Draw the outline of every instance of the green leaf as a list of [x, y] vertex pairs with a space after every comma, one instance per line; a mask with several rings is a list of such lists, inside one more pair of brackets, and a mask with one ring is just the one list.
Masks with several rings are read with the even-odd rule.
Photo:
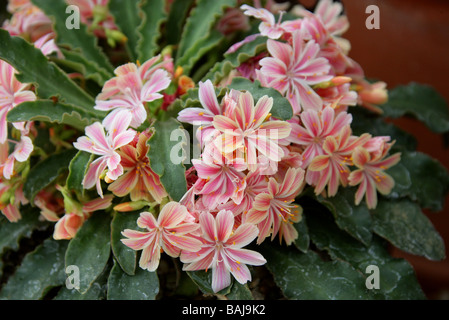
[[[367, 245], [371, 242], [372, 234], [372, 223], [370, 213], [367, 207], [363, 203], [357, 206], [354, 205], [355, 193], [354, 188], [340, 188], [337, 194], [333, 197], [325, 198], [321, 196], [317, 196], [317, 200], [328, 208], [332, 213], [338, 226], [347, 232], [356, 239]], [[304, 212], [306, 212], [306, 208], [304, 208]]]
[[384, 238], [403, 251], [416, 255], [423, 256], [431, 260], [441, 260], [445, 258], [445, 250], [443, 240], [430, 221], [422, 212], [420, 206], [406, 199], [391, 201], [382, 199], [377, 206], [372, 212], [373, 222], [373, 229], [375, 233]]
[[194, 52], [200, 49], [205, 39], [209, 38], [210, 33], [213, 26], [217, 20], [223, 13], [226, 7], [234, 7], [236, 4], [236, 0], [208, 1], [210, 0], [197, 0], [195, 8], [192, 9], [184, 27], [183, 30], [176, 58], [177, 62], [189, 52]]
[[62, 48], [59, 48], [65, 57], [61, 59], [52, 57], [51, 60], [58, 64], [60, 66], [69, 68], [76, 72], [81, 73], [86, 79], [95, 81], [99, 86], [103, 86], [105, 82], [111, 78], [111, 73], [107, 72], [103, 69], [98, 67], [96, 63], [88, 59], [79, 52], [67, 50]]
[[224, 54], [224, 60], [216, 63], [211, 69], [208, 73], [202, 80], [210, 79], [215, 85], [220, 81], [232, 71], [242, 64], [244, 62], [257, 55], [266, 49], [267, 37], [261, 36], [257, 36], [254, 40], [244, 44], [234, 52]]
[[110, 12], [115, 18], [115, 23], [119, 28], [125, 35], [127, 37], [126, 48], [130, 58], [130, 60], [135, 61], [137, 58], [136, 50], [139, 38], [139, 34], [135, 31], [139, 28], [141, 18], [139, 16], [138, 3], [139, 5], [140, 0], [109, 0], [109, 8]]
[[[208, 272], [207, 272], [203, 270], [198, 270], [200, 271], [187, 271], [187, 273], [193, 281], [199, 288], [204, 294], [215, 294], [213, 290], [212, 289], [212, 270], [208, 270]], [[231, 285], [217, 292], [217, 294], [222, 295], [227, 295], [231, 292], [232, 284], [233, 280], [231, 278]]]
[[249, 289], [247, 284], [243, 284], [243, 285], [236, 281], [235, 280], [232, 286], [231, 285], [231, 290], [229, 294], [226, 295], [226, 298], [230, 300], [254, 300], [254, 298], [252, 294], [250, 289]]
[[66, 251], [68, 241], [62, 240], [57, 241], [52, 239], [46, 239], [43, 244], [37, 247], [35, 251], [26, 255], [21, 264], [2, 289], [0, 293], [0, 299], [17, 300], [34, 300], [41, 299], [50, 288], [64, 284], [66, 278], [64, 266], [64, 255]]
[[83, 195], [84, 189], [82, 183], [89, 164], [94, 157], [94, 155], [84, 151], [79, 151], [76, 155], [71, 161], [69, 165], [69, 172], [66, 184], [68, 189], [74, 191], [79, 195]]
[[95, 103], [94, 98], [89, 95], [73, 81], [58, 67], [53, 63], [48, 61], [41, 51], [25, 40], [19, 37], [11, 37], [7, 30], [0, 30], [0, 58], [4, 60], [10, 64], [19, 72], [16, 76], [19, 81], [23, 83], [34, 83], [37, 88], [38, 95], [43, 98], [49, 98], [53, 96], [57, 96], [61, 97], [62, 102], [73, 104], [91, 111]]
[[387, 171], [397, 182], [391, 192], [387, 197], [392, 198], [409, 197], [410, 199], [419, 203], [421, 207], [430, 209], [434, 211], [440, 211], [443, 209], [446, 195], [449, 190], [449, 175], [448, 171], [438, 160], [420, 152], [403, 152], [401, 156], [401, 160], [399, 164], [391, 168]]
[[282, 291], [286, 298], [294, 300], [298, 299], [303, 300], [355, 300], [368, 299], [369, 295], [365, 286], [365, 279], [359, 272], [348, 263], [341, 261], [323, 261], [316, 252], [310, 250], [306, 253], [302, 253], [297, 250], [295, 250], [270, 243], [262, 246], [260, 251], [267, 261], [266, 265], [273, 275], [275, 281]]
[[338, 228], [332, 221], [331, 217], [321, 212], [313, 212], [308, 215], [308, 223], [311, 237], [314, 244], [321, 250], [326, 250], [333, 260], [342, 260], [349, 263], [367, 277], [366, 268], [371, 265], [376, 265], [379, 269], [379, 289], [369, 290], [374, 299], [403, 300], [408, 299], [425, 299], [425, 296], [418, 282], [414, 271], [412, 267], [406, 260], [394, 258], [389, 255], [385, 241], [375, 236], [369, 247], [366, 247]]
[[449, 131], [449, 110], [448, 105], [444, 98], [433, 87], [426, 85], [413, 82], [405, 86], [399, 86], [389, 91], [389, 101], [380, 107], [384, 110], [384, 115], [388, 117], [397, 118], [406, 115], [412, 116], [423, 122], [428, 128], [437, 133], [443, 133]]
[[118, 263], [125, 273], [129, 275], [134, 275], [136, 267], [136, 251], [124, 245], [120, 240], [124, 238], [121, 233], [124, 229], [136, 229], [137, 225], [136, 222], [140, 215], [140, 212], [136, 211], [137, 212], [114, 212], [114, 216], [111, 225], [111, 243], [112, 249], [114, 256]]
[[92, 284], [90, 288], [83, 294], [82, 294], [74, 288], [69, 290], [65, 285], [61, 288], [56, 296], [53, 300], [106, 300], [107, 296], [107, 281], [111, 270], [111, 266], [107, 266], [94, 282]]
[[53, 154], [39, 163], [32, 167], [24, 183], [23, 191], [26, 198], [32, 203], [36, 194], [51, 183], [63, 172], [68, 169], [69, 164], [78, 151], [75, 149], [69, 149], [59, 153]]
[[80, 57], [76, 57], [77, 62], [89, 62], [90, 67], [94, 66], [98, 73], [103, 77], [112, 77], [113, 67], [110, 63], [108, 58], [99, 46], [98, 47], [97, 39], [92, 33], [88, 33], [86, 25], [82, 24], [79, 25], [79, 29], [75, 28], [70, 29], [65, 25], [69, 15], [66, 11], [68, 4], [63, 0], [55, 0], [51, 1], [41, 0], [32, 0], [33, 3], [43, 11], [48, 16], [53, 20], [54, 24], [53, 26], [56, 34], [56, 42], [59, 46], [69, 48], [78, 53], [86, 59], [81, 60]]
[[353, 134], [359, 136], [365, 133], [369, 133], [374, 136], [390, 136], [392, 140], [396, 141], [392, 148], [391, 152], [398, 151], [415, 151], [417, 147], [417, 143], [416, 139], [413, 135], [408, 133], [391, 123], [386, 122], [384, 118], [372, 114], [360, 107], [353, 108], [348, 108], [353, 117], [353, 120], [351, 124], [351, 129], [353, 130]]
[[185, 20], [190, 8], [195, 0], [174, 0], [171, 5], [168, 18], [166, 25], [166, 32], [165, 37], [168, 44], [174, 45], [178, 43], [181, 37], [183, 31], [183, 27]]
[[157, 295], [159, 292], [159, 280], [156, 272], [151, 272], [139, 268], [138, 267], [134, 276], [130, 276], [123, 271], [118, 264], [115, 264], [111, 271], [108, 281], [108, 300], [155, 300]]
[[189, 49], [178, 59], [177, 64], [178, 65], [183, 67], [183, 74], [190, 75], [192, 69], [197, 62], [208, 52], [212, 49], [220, 44], [224, 37], [218, 30], [212, 30], [207, 37], [200, 40], [196, 42], [195, 46], [194, 46]]
[[165, 0], [143, 0], [141, 4], [142, 20], [138, 28], [139, 36], [136, 49], [138, 58], [141, 62], [145, 61], [156, 55], [159, 47], [158, 45], [158, 41], [161, 35], [161, 25], [167, 20], [167, 15], [164, 8], [165, 4]]
[[306, 217], [303, 213], [301, 219], [299, 222], [293, 224], [298, 233], [298, 237], [294, 242], [293, 244], [301, 251], [305, 253], [306, 253], [309, 247], [310, 242], [310, 238], [306, 221]]
[[8, 121], [12, 122], [29, 121], [40, 121], [63, 124], [69, 125], [83, 132], [86, 126], [104, 118], [105, 114], [104, 112], [99, 112], [96, 110], [87, 110], [84, 108], [74, 105], [57, 102], [55, 103], [51, 100], [39, 100], [35, 101], [23, 102], [8, 112]]
[[83, 225], [78, 231], [74, 238], [70, 241], [65, 258], [65, 266], [74, 265], [79, 268], [80, 278], [80, 285], [79, 292], [83, 294], [88, 290], [105, 268], [110, 255], [110, 216], [103, 212], [95, 212]]
[[1, 216], [0, 219], [0, 257], [5, 249], [17, 250], [19, 247], [19, 243], [20, 239], [25, 238], [29, 238], [34, 230], [43, 228], [48, 225], [48, 223], [40, 220], [40, 213], [37, 209], [30, 206], [22, 206], [20, 210], [22, 218], [18, 222], [12, 223], [8, 221], [5, 217]]
[[291, 105], [289, 101], [284, 97], [275, 89], [271, 88], [262, 87], [259, 81], [252, 82], [246, 78], [240, 77], [235, 77], [227, 88], [242, 91], [242, 90], [249, 91], [252, 95], [255, 102], [259, 100], [262, 97], [266, 95], [273, 98], [273, 106], [270, 112], [274, 118], [281, 120], [290, 120], [293, 116], [293, 110]]
[[[167, 192], [174, 201], [179, 201], [187, 191], [187, 185], [185, 177], [185, 168], [182, 162], [176, 163], [180, 160], [174, 158], [179, 156], [177, 151], [186, 147], [186, 143], [188, 143], [181, 125], [177, 120], [171, 118], [164, 121], [156, 121], [153, 125], [154, 130], [155, 130], [148, 143], [150, 147], [148, 153], [148, 157], [150, 160], [150, 165], [153, 170], [160, 178], [162, 184]], [[178, 132], [182, 136], [182, 141], [172, 141], [171, 133], [178, 129], [182, 129]]]

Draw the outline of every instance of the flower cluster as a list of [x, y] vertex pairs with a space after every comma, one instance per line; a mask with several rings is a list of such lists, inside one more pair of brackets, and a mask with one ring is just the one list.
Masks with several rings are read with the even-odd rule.
[[[242, 5], [240, 11], [230, 10], [217, 28], [226, 35], [238, 29], [246, 30], [250, 18], [260, 20], [259, 32], [230, 47], [228, 53], [235, 52], [245, 44], [261, 37], [266, 37], [266, 51], [244, 62], [220, 84], [225, 86], [238, 76], [276, 90], [291, 104], [293, 117], [287, 120], [275, 118], [273, 97], [264, 95], [256, 99], [250, 91], [224, 88], [226, 93], [217, 96], [217, 84], [207, 80], [198, 82], [198, 105], [182, 109], [177, 115], [178, 122], [193, 125], [195, 137], [200, 145], [200, 157], [191, 160], [192, 166], [186, 173], [189, 188], [179, 202], [172, 201], [158, 174], [153, 169], [148, 142], [155, 133], [151, 125], [159, 111], [163, 111], [196, 84], [175, 65], [169, 49], [142, 63], [127, 63], [117, 67], [112, 78], [105, 82], [95, 100], [94, 109], [108, 113], [103, 119], [85, 127], [84, 134], [70, 141], [74, 148], [92, 155], [82, 183], [84, 190], [95, 188], [89, 197], [79, 198], [62, 185], [39, 192], [33, 201], [47, 220], [56, 222], [54, 239], [71, 239], [94, 211], [112, 208], [117, 211], [131, 211], [144, 209], [136, 223], [141, 230], [123, 229], [123, 244], [135, 250], [142, 250], [139, 266], [152, 272], [158, 268], [162, 252], [181, 260], [186, 271], [212, 270], [212, 289], [217, 292], [231, 284], [231, 275], [242, 284], [251, 280], [250, 266], [261, 266], [267, 261], [257, 251], [244, 248], [256, 240], [256, 244], [277, 238], [289, 246], [299, 236], [294, 224], [301, 220], [302, 208], [296, 201], [307, 187], [323, 197], [334, 197], [340, 188], [351, 186], [357, 187], [354, 203], [359, 206], [365, 196], [367, 208], [376, 208], [378, 192], [388, 195], [395, 182], [385, 171], [400, 161], [400, 154], [388, 155], [392, 144], [389, 137], [375, 137], [370, 134], [354, 135], [351, 128], [352, 118], [349, 108], [359, 105], [378, 112], [376, 105], [386, 101], [385, 83], [368, 83], [360, 66], [348, 56], [349, 44], [342, 36], [349, 24], [342, 12], [342, 5], [328, 0], [320, 0], [314, 14], [298, 6], [291, 11], [297, 15], [295, 19], [283, 21], [283, 11], [276, 20], [273, 12], [265, 8]], [[27, 203], [22, 190], [37, 131], [32, 122], [15, 123], [9, 140], [6, 114], [21, 102], [37, 100], [31, 84], [20, 83], [12, 66], [1, 60], [0, 69], [0, 209], [11, 222], [20, 219], [20, 205]], [[46, 55], [61, 53], [54, 43], [51, 21], [29, 1], [9, 1], [12, 18], [3, 25], [13, 35], [19, 35], [31, 40]], [[111, 41], [119, 39], [119, 32], [108, 12], [107, 1], [71, 0], [67, 3], [80, 6], [83, 20], [98, 37], [104, 37]], [[49, 198], [58, 198], [60, 202], [50, 203]]]

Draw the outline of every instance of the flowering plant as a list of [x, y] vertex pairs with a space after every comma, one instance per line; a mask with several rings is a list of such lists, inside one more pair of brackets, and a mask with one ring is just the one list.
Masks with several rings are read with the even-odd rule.
[[[409, 263], [390, 256], [388, 245], [436, 261], [446, 256], [443, 241], [421, 209], [441, 210], [449, 185], [449, 174], [438, 161], [416, 150], [414, 137], [385, 120], [389, 117], [415, 116], [437, 133], [449, 132], [449, 114], [444, 101], [432, 87], [415, 83], [387, 91], [385, 82], [368, 80], [361, 66], [349, 56], [350, 43], [342, 36], [349, 26], [341, 4], [330, 0], [320, 0], [313, 12], [298, 5], [269, 1], [205, 0], [10, 0], [7, 9], [10, 14], [0, 33], [0, 210], [1, 299], [146, 299], [210, 297], [234, 299], [421, 299], [425, 296]], [[381, 272], [377, 278], [366, 272], [375, 265]], [[22, 252], [19, 266], [14, 265], [14, 252]]]

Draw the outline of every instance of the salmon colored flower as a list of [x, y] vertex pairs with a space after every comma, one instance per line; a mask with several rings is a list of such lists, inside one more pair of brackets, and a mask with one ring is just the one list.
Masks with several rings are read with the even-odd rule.
[[245, 92], [240, 94], [237, 103], [232, 111], [227, 111], [225, 115], [218, 115], [214, 117], [212, 124], [221, 134], [214, 139], [214, 143], [218, 150], [226, 155], [232, 154], [239, 149], [243, 151], [249, 171], [255, 171], [258, 166], [258, 154], [265, 156], [271, 160], [276, 162], [280, 161], [284, 154], [282, 148], [277, 144], [278, 140], [283, 139], [289, 136], [291, 130], [289, 122], [273, 120], [266, 121], [271, 116], [270, 111], [273, 105], [273, 99], [267, 96], [262, 96], [254, 107], [254, 101], [250, 92]]
[[[8, 183], [3, 182], [0, 177], [0, 210], [5, 217], [11, 222], [16, 222], [21, 219], [20, 206], [23, 205], [28, 204], [28, 201], [25, 197], [23, 193], [23, 185], [11, 185]], [[11, 204], [11, 199], [14, 201]]]
[[143, 250], [140, 258], [139, 265], [142, 269], [146, 269], [151, 272], [156, 270], [159, 264], [161, 251], [165, 251], [169, 256], [177, 258], [183, 249], [192, 252], [196, 252], [200, 250], [202, 244], [199, 240], [194, 238], [191, 233], [196, 231], [200, 226], [194, 223], [186, 222], [190, 215], [185, 207], [175, 202], [169, 202], [162, 208], [157, 220], [150, 212], [142, 212], [137, 221], [137, 225], [142, 228], [148, 231], [137, 231], [129, 229], [122, 231], [122, 235], [128, 239], [121, 239], [124, 244], [134, 250]]
[[16, 71], [13, 67], [3, 60], [0, 60], [0, 144], [3, 144], [7, 138], [7, 122], [6, 117], [8, 112], [13, 108], [19, 104], [26, 101], [32, 101], [36, 100], [36, 96], [32, 91], [28, 90], [32, 84], [24, 84], [19, 82], [15, 77]]
[[282, 18], [282, 14], [281, 14], [277, 23], [276, 23], [274, 15], [266, 9], [262, 8], [255, 8], [245, 4], [240, 7], [244, 11], [243, 13], [248, 16], [252, 16], [262, 21], [259, 26], [259, 30], [261, 35], [269, 37], [271, 39], [277, 39], [281, 37], [284, 31], [283, 30], [280, 22]]
[[304, 186], [304, 170], [300, 168], [291, 168], [287, 170], [284, 180], [280, 183], [273, 178], [269, 178], [267, 192], [262, 193], [257, 195], [253, 203], [253, 207], [247, 214], [243, 216], [243, 222], [257, 224], [259, 228], [259, 233], [257, 243], [259, 244], [263, 242], [265, 238], [271, 234], [272, 241], [279, 230], [282, 221], [287, 222], [292, 215], [291, 211], [297, 206], [292, 203], [296, 197]]
[[109, 185], [108, 190], [112, 191], [117, 197], [123, 197], [130, 193], [131, 201], [137, 201], [141, 200], [161, 202], [163, 198], [167, 196], [167, 194], [164, 188], [161, 184], [159, 177], [150, 167], [150, 161], [147, 155], [149, 148], [147, 142], [150, 136], [149, 132], [143, 132], [138, 135], [138, 143], [134, 146], [130, 144], [121, 147], [117, 153], [121, 156], [121, 164], [125, 172], [122, 176]]
[[287, 97], [292, 105], [294, 113], [298, 114], [303, 110], [313, 109], [318, 111], [322, 109], [323, 103], [321, 98], [310, 86], [332, 79], [332, 75], [329, 74], [330, 68], [328, 60], [319, 56], [320, 51], [320, 47], [313, 39], [305, 43], [301, 32], [295, 31], [292, 36], [292, 45], [285, 43], [269, 39], [267, 42], [267, 48], [271, 56], [262, 59], [259, 63], [262, 67], [258, 73], [259, 79], [264, 86], [274, 88]]
[[131, 129], [127, 129], [131, 121], [131, 115], [127, 112], [121, 112], [113, 121], [106, 136], [103, 126], [97, 122], [85, 128], [86, 135], [79, 138], [74, 144], [75, 148], [100, 156], [100, 157], [91, 163], [85, 176], [83, 182], [84, 189], [88, 189], [96, 185], [98, 193], [102, 198], [103, 194], [100, 183], [100, 176], [106, 168], [108, 168], [107, 177], [111, 180], [116, 180], [119, 176], [123, 174], [123, 168], [120, 163], [121, 159], [120, 154], [115, 150], [129, 143], [134, 139], [136, 132]]
[[196, 193], [202, 195], [202, 202], [210, 209], [215, 209], [219, 204], [223, 204], [231, 199], [238, 204], [242, 201], [243, 191], [246, 186], [245, 175], [244, 171], [247, 167], [243, 161], [229, 161], [215, 148], [213, 144], [210, 144], [205, 147], [201, 160], [193, 158], [192, 162], [200, 179], [195, 183], [203, 186]]
[[345, 126], [337, 136], [327, 136], [323, 143], [323, 148], [324, 154], [313, 158], [308, 168], [311, 171], [319, 172], [319, 178], [315, 188], [315, 193], [320, 194], [326, 186], [328, 186], [327, 195], [331, 197], [336, 195], [339, 185], [347, 186], [350, 172], [348, 166], [352, 166], [352, 154], [355, 148], [365, 143], [369, 140], [370, 136], [369, 134], [365, 134], [360, 137], [352, 136], [350, 126]]
[[230, 273], [239, 283], [244, 284], [248, 281], [251, 281], [251, 273], [246, 265], [253, 265], [257, 266], [265, 264], [266, 261], [260, 253], [242, 248], [250, 243], [258, 236], [258, 230], [256, 226], [248, 223], [241, 225], [234, 231], [234, 216], [232, 212], [227, 210], [221, 210], [215, 217], [209, 212], [202, 213], [199, 218], [201, 228], [203, 244], [200, 251], [194, 253], [186, 251], [181, 252], [181, 261], [185, 263], [183, 270], [188, 271], [207, 270], [212, 269], [212, 288], [215, 293], [227, 287], [231, 284]]
[[[377, 206], [377, 191], [384, 195], [389, 194], [394, 186], [394, 179], [384, 171], [396, 164], [400, 161], [400, 152], [386, 158], [386, 156], [393, 143], [387, 143], [386, 137], [376, 137], [367, 142], [364, 146], [360, 146], [355, 149], [353, 155], [353, 163], [358, 169], [352, 172], [348, 179], [351, 186], [359, 185], [358, 189], [355, 196], [355, 204], [358, 205], [361, 201], [364, 195], [368, 208], [373, 209]], [[369, 147], [376, 146], [373, 148]]]
[[289, 139], [292, 143], [306, 147], [305, 148], [303, 154], [303, 165], [305, 169], [315, 157], [323, 154], [323, 143], [326, 137], [331, 136], [335, 136], [346, 126], [352, 122], [352, 116], [346, 112], [342, 112], [337, 115], [332, 107], [326, 107], [321, 113], [314, 110], [308, 110], [301, 113], [300, 117], [302, 124], [291, 123], [292, 129]]
[[147, 112], [144, 104], [164, 97], [160, 92], [165, 89], [170, 85], [171, 80], [168, 72], [162, 69], [166, 62], [158, 62], [161, 56], [157, 56], [148, 60], [140, 66], [130, 63], [117, 67], [114, 72], [116, 76], [105, 83], [101, 93], [97, 96], [96, 101], [95, 110], [111, 111], [103, 121], [104, 127], [109, 128], [119, 111], [127, 110], [132, 116], [131, 127], [136, 128], [140, 126], [147, 118]]
[[66, 211], [65, 215], [58, 220], [55, 226], [53, 237], [55, 240], [59, 240], [63, 239], [68, 240], [73, 238], [84, 223], [92, 214], [95, 211], [103, 210], [108, 208], [111, 204], [113, 199], [113, 195], [108, 194], [102, 198], [98, 198], [84, 203], [85, 204], [80, 204], [80, 210], [76, 210], [76, 206], [72, 207], [72, 212], [67, 212], [68, 209], [66, 205]]

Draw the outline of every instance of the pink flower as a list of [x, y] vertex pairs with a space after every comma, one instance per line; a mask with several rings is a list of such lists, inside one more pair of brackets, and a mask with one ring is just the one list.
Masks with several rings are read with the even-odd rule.
[[15, 77], [16, 70], [10, 65], [4, 61], [0, 59], [0, 144], [5, 142], [7, 138], [7, 122], [6, 117], [8, 112], [13, 108], [19, 104], [26, 101], [32, 101], [36, 100], [35, 94], [31, 91], [27, 90], [32, 84], [21, 84]]
[[97, 122], [85, 128], [86, 135], [79, 138], [74, 144], [75, 148], [100, 156], [100, 157], [91, 163], [82, 184], [86, 190], [96, 185], [98, 194], [103, 198], [103, 194], [100, 183], [100, 176], [105, 169], [108, 168], [107, 177], [111, 180], [116, 180], [123, 172], [123, 168], [120, 163], [121, 159], [120, 155], [115, 150], [131, 142], [136, 134], [135, 130], [127, 129], [131, 121], [131, 115], [127, 112], [122, 112], [115, 117], [106, 136], [103, 126]]
[[313, 158], [308, 168], [311, 171], [319, 172], [319, 179], [315, 188], [315, 193], [320, 194], [327, 185], [328, 189], [327, 195], [331, 197], [336, 195], [340, 184], [343, 186], [347, 186], [350, 172], [348, 166], [352, 166], [352, 154], [354, 149], [368, 141], [370, 137], [367, 133], [360, 137], [351, 136], [351, 130], [349, 126], [345, 126], [337, 136], [327, 136], [323, 143], [323, 148], [324, 154]]
[[53, 32], [45, 35], [40, 38], [34, 42], [34, 46], [42, 51], [43, 54], [47, 56], [53, 53], [57, 54], [58, 58], [63, 58], [63, 55], [56, 44], [54, 39], [55, 35]]
[[163, 186], [162, 186], [158, 175], [154, 173], [150, 166], [150, 161], [147, 155], [149, 148], [150, 147], [146, 144], [150, 136], [147, 132], [138, 133], [138, 141], [135, 146], [129, 145], [122, 146], [118, 152], [121, 158], [121, 165], [123, 166], [125, 173], [112, 183], [109, 185], [108, 190], [112, 191], [117, 197], [123, 197], [130, 193], [131, 200], [134, 201], [143, 200], [161, 202], [163, 198], [167, 196], [167, 194]]
[[[394, 179], [384, 171], [396, 164], [400, 161], [400, 152], [386, 158], [388, 152], [392, 145], [387, 143], [384, 137], [375, 137], [362, 146], [357, 147], [353, 153], [353, 163], [358, 169], [352, 172], [348, 179], [351, 186], [360, 185], [355, 196], [355, 204], [358, 205], [361, 201], [364, 195], [368, 208], [373, 209], [377, 206], [377, 191], [384, 195], [389, 194], [394, 186]], [[369, 147], [376, 146], [373, 148]]]
[[245, 179], [246, 183], [246, 187], [243, 191], [242, 201], [238, 204], [231, 200], [219, 206], [219, 210], [229, 210], [233, 212], [236, 217], [241, 214], [245, 214], [252, 208], [255, 197], [259, 194], [266, 191], [268, 186], [266, 176], [261, 174], [259, 170], [253, 172], [249, 172]]
[[323, 154], [323, 143], [326, 137], [331, 136], [335, 136], [346, 126], [352, 122], [352, 116], [346, 112], [342, 112], [336, 115], [334, 109], [330, 107], [326, 107], [321, 113], [314, 110], [307, 110], [301, 113], [300, 117], [301, 119], [302, 125], [292, 123], [292, 130], [289, 139], [292, 143], [300, 145], [305, 147], [303, 154], [303, 164], [306, 168], [315, 157]]
[[32, 41], [33, 42], [52, 31], [52, 21], [46, 16], [42, 10], [32, 4], [30, 0], [20, 0], [18, 1], [11, 1], [8, 5], [8, 11], [12, 14], [11, 18], [3, 23], [3, 28], [7, 30], [12, 36], [21, 36]]
[[276, 162], [280, 161], [283, 155], [283, 151], [276, 141], [288, 137], [291, 129], [289, 123], [284, 121], [265, 121], [271, 116], [270, 111], [273, 104], [273, 99], [266, 96], [260, 97], [255, 107], [253, 98], [250, 92], [241, 93], [233, 110], [228, 110], [225, 115], [218, 115], [213, 118], [213, 126], [222, 133], [213, 141], [219, 151], [224, 152], [226, 156], [242, 149], [243, 151], [249, 171], [255, 171], [258, 166], [258, 154], [265, 156], [271, 160]]
[[294, 205], [290, 212], [289, 217], [287, 221], [282, 220], [280, 224], [279, 231], [279, 240], [281, 244], [283, 239], [288, 247], [290, 245], [299, 237], [297, 229], [292, 225], [299, 222], [300, 222], [302, 218], [302, 208], [298, 205]]
[[3, 176], [9, 180], [14, 173], [14, 165], [15, 161], [21, 162], [25, 162], [29, 157], [34, 148], [33, 144], [30, 138], [26, 136], [22, 136], [20, 142], [16, 143], [14, 140], [15, 145], [14, 150], [8, 157], [4, 163], [0, 163], [0, 165], [3, 169]]
[[[81, 210], [74, 210], [71, 212], [66, 212], [64, 216], [57, 221], [54, 232], [53, 237], [56, 240], [66, 239], [67, 240], [71, 239], [75, 236], [79, 229], [84, 223], [91, 215], [94, 211], [103, 210], [107, 208], [111, 205], [113, 199], [113, 195], [107, 195], [102, 198], [98, 198], [87, 202], [81, 205]], [[67, 211], [67, 205], [66, 208]]]
[[240, 225], [234, 232], [234, 216], [231, 211], [221, 210], [215, 218], [211, 213], [207, 212], [203, 213], [199, 218], [201, 228], [203, 243], [200, 251], [194, 253], [182, 251], [181, 256], [181, 261], [185, 263], [183, 270], [188, 271], [207, 270], [212, 269], [212, 288], [215, 293], [227, 287], [231, 284], [230, 273], [239, 283], [244, 284], [248, 281], [251, 281], [251, 275], [247, 265], [262, 265], [267, 262], [260, 253], [250, 250], [241, 248], [252, 242], [258, 236], [258, 230], [255, 225], [247, 223]]
[[297, 205], [292, 204], [304, 185], [304, 170], [300, 168], [290, 168], [287, 172], [284, 179], [281, 183], [277, 182], [274, 178], [269, 178], [267, 192], [261, 193], [256, 196], [253, 203], [253, 207], [247, 214], [243, 216], [243, 222], [257, 224], [259, 228], [258, 244], [262, 243], [267, 236], [272, 235], [271, 239], [273, 240], [279, 230], [282, 221], [287, 222], [293, 216], [291, 212]]
[[267, 48], [272, 57], [266, 57], [259, 62], [262, 67], [258, 73], [259, 79], [264, 86], [274, 88], [286, 96], [292, 105], [295, 114], [297, 114], [302, 110], [306, 110], [310, 109], [321, 110], [323, 103], [321, 99], [318, 95], [310, 86], [315, 85], [321, 82], [328, 81], [333, 77], [329, 74], [330, 66], [328, 62], [325, 58], [319, 57], [320, 47], [315, 41], [311, 40], [304, 44], [303, 37], [299, 31], [294, 31], [292, 38], [292, 46], [286, 43], [272, 40], [267, 40]]
[[[11, 185], [3, 182], [0, 177], [0, 199], [7, 197], [5, 202], [0, 202], [0, 210], [5, 217], [11, 222], [18, 222], [21, 218], [20, 205], [24, 205], [28, 203], [28, 201], [25, 197], [23, 193], [23, 185], [18, 186], [17, 184]], [[15, 200], [11, 203], [12, 196]]]
[[240, 8], [245, 11], [243, 13], [248, 16], [252, 16], [263, 21], [259, 24], [259, 30], [261, 35], [269, 37], [271, 39], [277, 39], [281, 37], [284, 31], [281, 27], [280, 21], [282, 17], [282, 14], [280, 15], [278, 23], [275, 22], [275, 17], [271, 12], [266, 9], [262, 8], [254, 8], [248, 5], [244, 4]]
[[192, 252], [196, 252], [200, 250], [202, 242], [189, 235], [200, 227], [198, 224], [186, 222], [188, 218], [189, 214], [186, 208], [178, 203], [174, 202], [169, 202], [164, 206], [159, 214], [157, 221], [152, 214], [148, 212], [142, 212], [137, 221], [138, 226], [147, 230], [143, 232], [129, 229], [122, 231], [122, 235], [129, 239], [121, 239], [124, 244], [134, 250], [143, 250], [140, 258], [139, 265], [142, 269], [146, 269], [149, 271], [155, 271], [159, 265], [160, 255], [162, 250], [172, 257], [178, 257], [183, 249]]
[[157, 63], [160, 57], [157, 56], [150, 59], [140, 66], [130, 62], [115, 69], [116, 76], [105, 83], [101, 93], [97, 96], [95, 109], [106, 111], [113, 111], [102, 121], [106, 128], [109, 128], [114, 119], [120, 111], [127, 110], [132, 116], [131, 127], [136, 128], [140, 126], [147, 118], [147, 113], [144, 104], [164, 97], [159, 92], [167, 88], [170, 84], [171, 80], [167, 71], [160, 68], [167, 62]]
[[193, 159], [192, 162], [200, 179], [194, 184], [203, 186], [195, 193], [202, 195], [202, 201], [209, 209], [215, 209], [218, 205], [226, 202], [231, 199], [238, 204], [242, 201], [243, 194], [246, 184], [244, 171], [247, 167], [243, 161], [231, 161], [227, 159], [215, 148], [213, 144], [208, 144], [202, 155], [202, 160], [197, 159]]
[[[198, 134], [200, 135], [199, 140], [203, 146], [206, 139], [211, 135], [214, 130], [212, 123], [214, 116], [223, 114], [226, 105], [221, 106], [218, 102], [213, 84], [209, 79], [204, 82], [199, 82], [199, 91], [198, 89], [199, 100], [203, 108], [187, 108], [180, 111], [178, 117], [177, 116], [178, 121], [188, 123], [194, 125], [200, 125]], [[229, 96], [223, 99], [223, 103], [229, 100]]]

